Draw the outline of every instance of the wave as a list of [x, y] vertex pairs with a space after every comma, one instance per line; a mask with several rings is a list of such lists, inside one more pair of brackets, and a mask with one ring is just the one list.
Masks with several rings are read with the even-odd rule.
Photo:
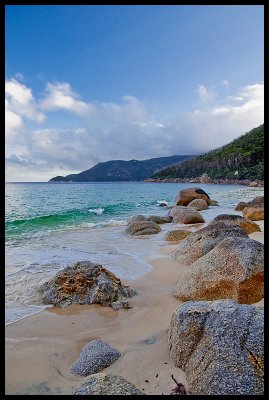
[[80, 226], [83, 227], [93, 227], [97, 225], [109, 225], [124, 224], [123, 220], [119, 222], [117, 216], [121, 220], [121, 215], [126, 216], [135, 206], [131, 203], [120, 203], [116, 204], [109, 204], [105, 206], [99, 206], [82, 209], [75, 209], [69, 210], [59, 213], [37, 216], [31, 218], [17, 219], [10, 221], [6, 221], [5, 228], [6, 239], [8, 240], [12, 237], [27, 234], [32, 234], [36, 232], [48, 232], [52, 230], [75, 228]]
[[99, 215], [102, 215], [105, 210], [104, 208], [97, 208], [95, 209], [90, 209], [88, 210], [91, 214], [92, 213]]

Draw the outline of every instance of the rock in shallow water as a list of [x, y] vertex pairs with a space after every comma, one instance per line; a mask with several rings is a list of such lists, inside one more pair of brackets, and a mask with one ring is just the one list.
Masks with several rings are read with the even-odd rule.
[[170, 217], [171, 215], [174, 223], [191, 224], [200, 223], [204, 223], [205, 221], [203, 217], [195, 208], [182, 206], [174, 206], [169, 213]]
[[177, 196], [175, 200], [176, 205], [185, 206], [187, 206], [192, 200], [197, 199], [201, 199], [205, 200], [209, 205], [210, 203], [210, 198], [206, 192], [198, 187], [194, 187], [192, 188], [187, 188], [180, 191]]
[[169, 328], [169, 344], [170, 356], [176, 366], [183, 369], [187, 376], [189, 391], [191, 395], [262, 395], [264, 391], [263, 371], [264, 367], [264, 313], [263, 308], [257, 308], [251, 305], [239, 304], [231, 300], [221, 300], [217, 301], [189, 301], [180, 306], [172, 315]]
[[85, 376], [96, 373], [109, 366], [121, 356], [120, 352], [108, 344], [101, 340], [93, 340], [85, 345], [78, 357], [76, 361], [72, 364], [71, 368], [71, 372], [77, 375]]
[[127, 286], [122, 285], [121, 280], [108, 270], [104, 268], [99, 264], [95, 264], [89, 261], [82, 261], [67, 267], [57, 273], [55, 277], [42, 285], [39, 290], [42, 294], [42, 299], [45, 304], [52, 304], [61, 307], [66, 307], [72, 304], [100, 304], [113, 307], [115, 305], [114, 309], [123, 308], [131, 308], [126, 299], [136, 294], [135, 290]]
[[126, 234], [135, 235], [142, 235], [155, 234], [160, 233], [161, 229], [158, 224], [152, 221], [142, 220], [140, 220], [136, 222], [131, 222], [127, 227], [125, 231]]
[[76, 395], [144, 395], [144, 393], [138, 389], [131, 383], [126, 380], [120, 376], [112, 374], [101, 373], [97, 373], [92, 375], [85, 380], [83, 384], [78, 387], [74, 389], [73, 394]]

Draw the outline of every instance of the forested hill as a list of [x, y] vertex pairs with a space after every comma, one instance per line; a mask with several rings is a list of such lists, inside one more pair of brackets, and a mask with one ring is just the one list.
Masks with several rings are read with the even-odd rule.
[[93, 167], [80, 173], [68, 175], [66, 177], [62, 176], [57, 176], [51, 179], [50, 182], [97, 182], [120, 181], [141, 181], [147, 179], [159, 170], [163, 168], [178, 162], [195, 157], [194, 155], [175, 155], [175, 156], [155, 158], [140, 161], [136, 160], [125, 161], [123, 160], [115, 160], [99, 163]]
[[172, 178], [195, 178], [206, 174], [212, 179], [246, 180], [244, 179], [256, 180], [264, 180], [264, 123], [234, 140], [228, 144], [192, 159], [163, 169], [151, 178], [160, 180]]

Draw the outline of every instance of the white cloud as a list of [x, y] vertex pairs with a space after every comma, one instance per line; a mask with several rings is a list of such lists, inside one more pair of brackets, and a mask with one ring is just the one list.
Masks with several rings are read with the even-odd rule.
[[215, 93], [212, 89], [208, 89], [203, 85], [199, 85], [197, 91], [199, 98], [202, 102], [208, 102], [212, 101], [215, 97]]
[[38, 111], [36, 102], [35, 101], [30, 88], [14, 79], [6, 80], [5, 86], [6, 106], [10, 112], [12, 112], [17, 115], [21, 117], [25, 117], [31, 120], [39, 122], [43, 122], [45, 118], [44, 114]]
[[225, 86], [229, 86], [230, 84], [229, 80], [226, 79], [222, 81], [222, 84]]
[[[193, 111], [175, 116], [172, 120], [166, 121], [156, 116], [152, 116], [147, 107], [136, 98], [129, 95], [122, 98], [122, 103], [87, 103], [80, 100], [67, 83], [48, 84], [46, 97], [42, 101], [42, 110], [51, 110], [62, 109], [80, 116], [80, 127], [73, 129], [58, 129], [54, 128], [33, 130], [16, 130], [23, 127], [23, 116], [13, 112], [9, 107], [9, 97], [6, 102], [7, 111], [6, 116], [6, 125], [15, 132], [12, 137], [8, 135], [6, 140], [7, 168], [7, 180], [47, 180], [53, 176], [79, 172], [89, 168], [97, 163], [115, 159], [142, 159], [180, 154], [200, 154], [225, 144], [247, 131], [263, 123], [264, 115], [264, 89], [263, 84], [250, 85], [242, 87], [225, 102], [203, 103]], [[209, 92], [202, 84], [199, 93], [206, 98]], [[30, 95], [31, 91], [26, 91], [32, 104], [37, 104]], [[238, 96], [242, 99], [240, 104], [233, 102]]]
[[85, 115], [92, 111], [92, 106], [80, 100], [78, 95], [72, 91], [71, 87], [68, 83], [64, 82], [56, 82], [54, 83], [47, 83], [46, 88], [46, 96], [40, 104], [40, 108], [43, 110], [53, 111], [54, 110], [61, 109], [69, 111], [81, 115]]

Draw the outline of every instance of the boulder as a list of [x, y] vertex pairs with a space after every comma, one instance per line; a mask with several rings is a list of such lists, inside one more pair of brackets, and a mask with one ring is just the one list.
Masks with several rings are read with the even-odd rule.
[[100, 304], [117, 308], [132, 308], [127, 299], [133, 296], [137, 293], [128, 286], [122, 285], [121, 280], [108, 270], [104, 268], [99, 264], [95, 264], [89, 261], [81, 261], [65, 268], [57, 273], [55, 277], [44, 283], [39, 289], [42, 295], [42, 301], [46, 304], [52, 304], [61, 307], [66, 307], [72, 304]]
[[220, 242], [224, 239], [228, 237], [233, 237], [242, 236], [247, 237], [247, 235], [241, 227], [234, 224], [228, 224], [224, 222], [219, 222], [212, 225], [209, 225], [192, 233], [183, 241], [177, 245], [176, 249], [172, 252], [172, 257], [177, 260], [177, 261], [186, 265], [190, 265], [199, 258], [203, 256], [211, 250]]
[[223, 222], [228, 223], [235, 224], [242, 227], [246, 234], [250, 234], [257, 231], [261, 232], [259, 225], [252, 221], [244, 217], [237, 215], [223, 214], [221, 214], [217, 216], [207, 225], [212, 225], [222, 221]]
[[245, 202], [239, 202], [235, 208], [235, 211], [242, 211], [247, 205], [247, 203]]
[[180, 230], [175, 230], [167, 232], [165, 235], [165, 240], [167, 241], [176, 242], [174, 241], [179, 241], [184, 239], [191, 234], [191, 232], [186, 230], [184, 230], [178, 229]]
[[161, 229], [158, 224], [152, 221], [141, 220], [136, 222], [131, 222], [127, 227], [125, 231], [126, 234], [135, 235], [142, 235], [155, 234], [160, 233]]
[[85, 380], [81, 385], [74, 389], [73, 395], [116, 395], [144, 395], [144, 393], [138, 389], [131, 383], [126, 380], [122, 377], [109, 373], [97, 373], [89, 376]]
[[248, 202], [239, 202], [235, 208], [236, 211], [241, 211], [246, 207], [256, 207], [261, 208], [259, 207], [264, 207], [264, 196], [257, 196], [252, 200]]
[[172, 222], [172, 217], [170, 216], [164, 216], [152, 215], [145, 217], [147, 216], [141, 215], [135, 215], [128, 221], [128, 225], [129, 225], [135, 222], [145, 221], [149, 221], [154, 222], [158, 224], [168, 223]]
[[219, 206], [219, 204], [216, 200], [210, 199], [209, 201], [209, 205], [212, 206]]
[[187, 224], [204, 223], [205, 221], [203, 217], [195, 208], [182, 206], [175, 206], [170, 210], [169, 215], [172, 216], [173, 222], [178, 223]]
[[201, 199], [195, 199], [193, 200], [189, 203], [187, 207], [192, 207], [196, 209], [198, 211], [203, 210], [207, 210], [208, 208], [208, 204], [205, 200]]
[[264, 395], [264, 309], [244, 304], [239, 304], [232, 300], [218, 300], [216, 301], [188, 301], [175, 310], [171, 318], [168, 337], [170, 356], [176, 366], [185, 371], [190, 395]]
[[93, 340], [85, 345], [78, 357], [72, 365], [71, 368], [71, 372], [76, 375], [85, 376], [96, 373], [102, 370], [110, 365], [120, 357], [121, 353], [117, 350], [108, 344], [101, 340]]
[[151, 221], [156, 223], [158, 224], [171, 223], [172, 221], [172, 216], [163, 216], [151, 215], [147, 217], [146, 218], [147, 221]]
[[264, 244], [246, 237], [228, 237], [222, 241], [210, 251], [192, 264], [178, 282], [174, 290], [175, 297], [183, 301], [194, 300], [202, 300], [233, 299], [239, 303], [251, 304], [260, 301], [264, 296]]
[[253, 207], [253, 206], [257, 206], [264, 207], [264, 196], [258, 196], [256, 197], [252, 200], [247, 203], [247, 205]]
[[264, 207], [257, 207], [259, 206], [251, 207], [248, 206], [244, 208], [242, 212], [244, 217], [248, 219], [253, 221], [264, 220]]
[[187, 206], [192, 200], [197, 199], [204, 199], [209, 205], [209, 202], [210, 198], [206, 192], [198, 187], [194, 187], [190, 188], [187, 188], [180, 191], [176, 197], [175, 202], [176, 205], [185, 206]]

